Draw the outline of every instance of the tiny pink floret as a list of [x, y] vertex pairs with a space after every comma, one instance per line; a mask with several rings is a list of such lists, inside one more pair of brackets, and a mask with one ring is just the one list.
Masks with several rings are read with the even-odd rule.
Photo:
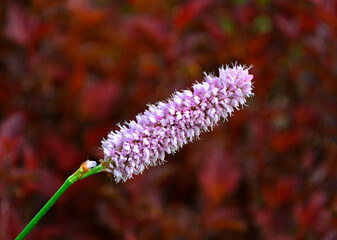
[[135, 175], [142, 173], [145, 168], [164, 163], [165, 154], [173, 153], [189, 142], [199, 137], [202, 132], [208, 131], [214, 127], [218, 123], [220, 119], [226, 120], [228, 116], [231, 116], [233, 111], [246, 104], [246, 98], [252, 96], [252, 83], [253, 75], [249, 75], [249, 68], [240, 65], [229, 68], [228, 66], [219, 68], [219, 77], [205, 74], [204, 82], [194, 84], [191, 89], [177, 92], [168, 100], [151, 105], [144, 113], [136, 116], [136, 120], [131, 121], [120, 127], [119, 131], [110, 132], [107, 138], [101, 142], [104, 154], [105, 171], [110, 172], [114, 176], [116, 183], [121, 180], [125, 181]]

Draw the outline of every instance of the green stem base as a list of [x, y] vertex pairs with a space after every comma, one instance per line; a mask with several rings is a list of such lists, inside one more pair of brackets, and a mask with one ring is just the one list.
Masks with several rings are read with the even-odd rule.
[[77, 181], [78, 181], [94, 174], [101, 172], [103, 170], [103, 166], [101, 164], [88, 170], [86, 173], [82, 164], [80, 168], [73, 174], [67, 178], [67, 179], [64, 183], [50, 199], [43, 207], [28, 224], [16, 238], [16, 240], [21, 240], [25, 238], [41, 219], [48, 211], [54, 204], [59, 198], [70, 186], [71, 185]]

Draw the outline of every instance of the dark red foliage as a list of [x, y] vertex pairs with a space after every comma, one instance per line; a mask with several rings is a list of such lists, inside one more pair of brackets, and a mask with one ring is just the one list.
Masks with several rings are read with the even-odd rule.
[[166, 98], [177, 89], [185, 88], [203, 77], [203, 71], [216, 73], [219, 66], [236, 62], [253, 66], [255, 96], [249, 100], [249, 106], [209, 133], [202, 134], [201, 140], [188, 145], [174, 156], [168, 156], [166, 165], [150, 169], [126, 183], [116, 185], [106, 174], [95, 175], [71, 186], [26, 239], [127, 239], [271, 239], [275, 240], [298, 239], [337, 239], [337, 0], [310, 0], [288, 1], [284, 0], [174, 1], [139, 0], [119, 1], [73, 0], [33, 0], [29, 1], [5, 0], [1, 4], [0, 73], [0, 239], [13, 239], [65, 180], [72, 173], [88, 158], [98, 160], [102, 155], [100, 140], [120, 122], [131, 119], [148, 104]]

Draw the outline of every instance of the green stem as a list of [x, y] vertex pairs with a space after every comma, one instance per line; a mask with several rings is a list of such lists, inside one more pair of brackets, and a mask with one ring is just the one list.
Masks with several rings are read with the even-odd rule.
[[21, 240], [25, 238], [41, 219], [48, 211], [54, 204], [59, 198], [70, 186], [71, 185], [77, 181], [85, 178], [92, 175], [100, 172], [103, 170], [103, 166], [101, 164], [91, 169], [84, 173], [83, 174], [83, 169], [82, 164], [80, 168], [73, 174], [69, 177], [67, 179], [64, 183], [50, 199], [36, 215], [28, 224], [17, 237], [15, 240]]

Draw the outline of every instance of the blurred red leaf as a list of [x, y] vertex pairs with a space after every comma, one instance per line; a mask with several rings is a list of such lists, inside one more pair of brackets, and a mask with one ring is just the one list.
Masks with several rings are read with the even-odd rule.
[[266, 33], [264, 34], [260, 34], [251, 39], [251, 40], [248, 45], [249, 48], [251, 53], [254, 54], [261, 54], [267, 48], [270, 41], [270, 34]]
[[298, 125], [305, 126], [306, 124], [310, 126], [314, 125], [314, 124], [317, 120], [317, 114], [315, 110], [307, 106], [303, 105], [298, 105], [300, 106], [295, 107], [293, 111], [294, 117], [295, 120]]
[[246, 223], [241, 220], [237, 211], [233, 208], [227, 208], [223, 209], [218, 209], [218, 210], [207, 215], [205, 219], [204, 220], [206, 225], [208, 225], [208, 228], [215, 229], [224, 230], [224, 229], [233, 231], [238, 232], [244, 232], [246, 229]]
[[312, 151], [310, 150], [306, 150], [308, 151], [304, 154], [302, 162], [302, 166], [303, 170], [307, 171], [308, 170], [312, 167], [314, 160], [314, 155]]
[[296, 197], [296, 193], [297, 189], [298, 181], [295, 177], [285, 177], [280, 179], [273, 185], [264, 185], [263, 188], [263, 195], [267, 205], [272, 208], [279, 207], [280, 205], [288, 203]]
[[27, 44], [30, 40], [32, 29], [36, 24], [36, 20], [33, 19], [26, 14], [22, 9], [15, 5], [10, 5], [9, 7], [8, 5], [7, 16], [7, 23], [5, 28], [5, 32], [8, 37], [12, 40], [18, 43], [23, 45], [27, 45]]
[[24, 9], [15, 4], [11, 4], [7, 6], [7, 12], [5, 29], [5, 33], [8, 38], [17, 43], [26, 46], [30, 47], [43, 36], [45, 35], [50, 28], [49, 26], [40, 22], [37, 18], [33, 16], [28, 14]]
[[209, 16], [205, 16], [203, 19], [203, 23], [205, 28], [213, 37], [213, 38], [219, 42], [223, 42], [225, 40], [225, 36], [224, 33], [217, 23], [214, 20], [214, 19]]
[[275, 20], [276, 25], [281, 31], [284, 34], [289, 38], [294, 39], [298, 37], [300, 33], [300, 26], [298, 20], [280, 15], [276, 15]]
[[93, 7], [90, 1], [84, 0], [67, 0], [67, 5], [69, 10], [71, 11], [73, 19], [74, 20], [76, 25], [81, 26], [85, 26], [86, 28], [94, 26], [98, 26], [96, 25], [101, 24], [106, 20], [106, 11], [103, 9], [98, 9]]
[[192, 1], [189, 3], [181, 6], [177, 8], [174, 17], [174, 27], [180, 31], [184, 30], [192, 21], [199, 16], [201, 12], [205, 10], [209, 4], [209, 2], [204, 0], [199, 0], [195, 1]]
[[241, 25], [245, 25], [250, 24], [253, 20], [255, 15], [255, 11], [254, 10], [251, 6], [250, 4], [244, 4], [236, 8], [235, 9], [235, 17], [237, 20]]
[[320, 0], [312, 0], [316, 5], [315, 9], [314, 9], [318, 16], [325, 21], [334, 28], [336, 28], [337, 26], [337, 21], [336, 17], [337, 9], [337, 2], [334, 0], [330, 1]]
[[24, 158], [25, 162], [25, 166], [28, 170], [32, 170], [36, 169], [36, 168], [38, 164], [36, 161], [37, 159], [37, 155], [36, 157], [35, 150], [30, 146], [26, 146], [23, 150]]
[[313, 18], [312, 15], [313, 14], [302, 14], [300, 19], [301, 23], [301, 31], [305, 33], [310, 33], [314, 31], [317, 28], [318, 24], [317, 19]]
[[47, 154], [47, 158], [52, 158], [54, 161], [54, 165], [59, 169], [64, 172], [69, 172], [67, 171], [75, 170], [78, 165], [85, 160], [79, 150], [74, 143], [67, 140], [52, 133], [48, 133], [48, 134], [44, 136], [42, 143], [43, 148]]
[[283, 153], [289, 151], [300, 143], [303, 138], [304, 134], [302, 130], [300, 129], [295, 129], [291, 130], [288, 130], [276, 133], [275, 134], [272, 138], [271, 141], [271, 146], [273, 150], [277, 153]]
[[93, 127], [86, 129], [84, 135], [83, 139], [84, 141], [84, 145], [86, 149], [92, 148], [96, 149], [98, 145], [99, 146], [102, 139], [111, 129], [107, 126], [96, 126], [98, 127]]
[[132, 17], [131, 25], [136, 32], [141, 35], [139, 36], [141, 37], [145, 37], [146, 40], [160, 47], [165, 47], [168, 39], [167, 38], [166, 28], [167, 28], [159, 18], [153, 18], [141, 16], [137, 16], [133, 18]]
[[217, 204], [221, 202], [223, 198], [227, 196], [236, 190], [238, 183], [240, 179], [240, 172], [237, 168], [232, 162], [228, 156], [224, 155], [222, 151], [219, 149], [214, 148], [205, 161], [200, 173], [200, 183], [203, 191], [207, 198], [214, 203]]
[[69, 91], [72, 96], [76, 94], [76, 96], [81, 89], [82, 89], [86, 75], [86, 67], [84, 63], [81, 59], [77, 59], [75, 62], [75, 66], [74, 67], [72, 76], [69, 80]]
[[324, 226], [327, 226], [329, 221], [330, 215], [329, 211], [325, 210], [325, 206], [327, 199], [326, 194], [322, 192], [318, 192], [311, 196], [311, 197], [307, 204], [300, 204], [295, 207], [294, 211], [294, 215], [298, 223], [298, 234], [301, 238], [310, 228], [314, 228], [317, 230], [323, 230]]
[[108, 116], [111, 111], [113, 111], [113, 107], [117, 106], [116, 104], [119, 97], [119, 89], [115, 82], [95, 82], [94, 83], [90, 83], [85, 86], [80, 97], [78, 105], [79, 107], [79, 112], [81, 116], [85, 119], [100, 119]]
[[7, 140], [13, 139], [17, 137], [22, 133], [24, 124], [24, 117], [22, 113], [17, 112], [11, 114], [1, 122], [0, 129], [0, 137], [2, 141]]
[[18, 112], [10, 115], [5, 119], [2, 122], [0, 126], [0, 157], [2, 160], [5, 159], [14, 165], [18, 159], [21, 152], [24, 144], [23, 133], [23, 128], [25, 123], [23, 114]]

